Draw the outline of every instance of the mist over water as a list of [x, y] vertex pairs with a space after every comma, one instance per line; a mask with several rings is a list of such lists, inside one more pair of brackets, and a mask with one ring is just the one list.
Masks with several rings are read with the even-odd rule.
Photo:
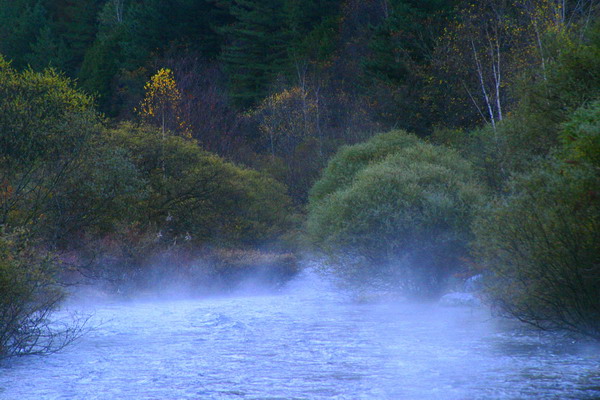
[[600, 397], [600, 350], [596, 345], [578, 343], [556, 335], [533, 332], [517, 324], [492, 318], [486, 309], [446, 308], [436, 304], [414, 304], [398, 300], [358, 302], [352, 295], [337, 289], [324, 278], [308, 270], [282, 288], [269, 292], [253, 284], [227, 296], [193, 299], [177, 299], [86, 302], [73, 306], [84, 312], [94, 312], [90, 323], [94, 328], [76, 343], [61, 353], [43, 357], [28, 357], [0, 366], [0, 399], [157, 399], [551, 399], [596, 399]]

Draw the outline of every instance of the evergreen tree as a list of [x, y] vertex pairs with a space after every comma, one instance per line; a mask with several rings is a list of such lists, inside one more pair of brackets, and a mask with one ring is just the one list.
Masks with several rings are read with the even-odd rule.
[[339, 12], [339, 0], [284, 0], [285, 13], [287, 18], [287, 28], [290, 32], [293, 40], [298, 41], [302, 41], [321, 23]]
[[109, 39], [97, 41], [86, 53], [79, 75], [79, 83], [82, 89], [97, 96], [100, 109], [111, 114], [115, 110], [110, 110], [109, 103], [111, 92], [111, 86], [113, 79], [118, 71], [118, 61], [120, 57], [120, 48], [115, 40]]
[[31, 50], [31, 46], [38, 40], [38, 36], [47, 28], [48, 23], [46, 10], [40, 0], [0, 0], [0, 53], [12, 61], [14, 67], [21, 68], [25, 67], [28, 62], [27, 56]]
[[370, 44], [372, 54], [365, 62], [365, 68], [368, 73], [378, 79], [394, 84], [403, 84], [412, 72], [415, 64], [421, 64], [429, 60], [436, 40], [443, 30], [447, 19], [452, 13], [453, 7], [459, 2], [455, 0], [428, 0], [424, 1], [408, 0], [390, 0], [387, 17], [382, 23], [374, 28], [373, 38]]
[[290, 43], [288, 47], [289, 56], [294, 63], [303, 63], [321, 61], [331, 56], [335, 51], [335, 46], [338, 38], [337, 29], [339, 22], [340, 1], [336, 0], [285, 0], [285, 6], [286, 20]]
[[223, 11], [214, 4], [206, 0], [147, 0], [132, 2], [125, 12], [126, 37], [123, 41], [123, 48], [125, 55], [126, 67], [132, 69], [136, 68], [145, 63], [152, 54], [156, 55], [161, 53], [166, 49], [174, 45], [197, 51], [207, 58], [215, 58], [220, 48], [221, 35], [217, 31], [217, 27], [224, 23]]
[[70, 56], [68, 49], [64, 42], [61, 38], [56, 36], [50, 25], [45, 25], [40, 31], [38, 38], [30, 47], [30, 51], [26, 54], [24, 58], [29, 65], [36, 70], [40, 71], [47, 67], [51, 67], [63, 72], [68, 64]]
[[425, 134], [431, 130], [430, 111], [422, 100], [426, 95], [426, 78], [432, 62], [432, 54], [439, 37], [443, 32], [448, 20], [452, 16], [457, 0], [428, 0], [424, 1], [406, 0], [390, 0], [385, 11], [386, 16], [380, 24], [371, 27], [372, 36], [369, 42], [369, 53], [362, 61], [362, 68], [369, 94], [379, 106], [378, 119], [388, 126], [398, 126], [420, 134]]
[[267, 94], [268, 85], [278, 73], [282, 72], [288, 61], [287, 46], [289, 42], [289, 32], [286, 28], [286, 16], [283, 0], [232, 0], [229, 10], [235, 21], [223, 30], [228, 39], [228, 43], [224, 49], [222, 57], [229, 75], [231, 95], [239, 107], [250, 107]]
[[66, 45], [68, 58], [65, 62], [64, 68], [67, 73], [72, 76], [76, 75], [83, 61], [86, 50], [90, 47], [96, 37], [97, 29], [97, 16], [101, 6], [102, 0], [46, 0], [46, 7], [52, 20], [52, 27], [55, 35]]

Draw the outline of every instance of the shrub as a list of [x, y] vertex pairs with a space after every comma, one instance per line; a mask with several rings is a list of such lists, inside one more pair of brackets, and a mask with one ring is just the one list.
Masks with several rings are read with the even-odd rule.
[[558, 158], [531, 172], [515, 178], [511, 183], [509, 196], [500, 199], [483, 211], [474, 225], [476, 235], [475, 248], [480, 262], [492, 272], [489, 282], [489, 297], [506, 313], [543, 329], [563, 329], [600, 339], [600, 178], [598, 173], [600, 166], [600, 115], [599, 102], [576, 111], [570, 121], [564, 124], [560, 136], [563, 146], [555, 153]]
[[0, 57], [0, 177], [0, 224], [10, 224], [15, 225], [36, 223], [46, 213], [59, 186], [65, 181], [65, 177], [79, 168], [82, 154], [89, 144], [89, 140], [99, 127], [100, 119], [93, 107], [93, 99], [76, 91], [73, 87], [72, 82], [51, 70], [40, 73], [29, 70], [18, 72], [12, 69], [9, 63]]
[[[360, 266], [367, 275], [376, 275], [393, 263], [398, 270], [407, 265], [403, 286], [429, 295], [438, 293], [449, 274], [455, 271], [466, 251], [466, 245], [470, 237], [469, 228], [472, 212], [481, 197], [481, 189], [477, 184], [470, 164], [449, 149], [424, 143], [409, 135], [394, 131], [390, 136], [383, 135], [376, 138], [374, 144], [358, 145], [358, 151], [346, 147], [326, 170], [322, 179], [330, 188], [341, 171], [353, 171], [353, 180], [324, 196], [313, 196], [310, 203], [307, 230], [311, 243], [330, 254], [345, 254], [364, 258], [366, 262]], [[382, 157], [384, 150], [367, 152], [363, 149], [377, 149], [385, 138], [393, 138], [394, 150]]]
[[488, 290], [491, 300], [502, 310], [508, 314], [543, 329], [564, 329], [600, 339], [600, 199], [600, 181], [594, 168], [571, 167], [558, 163], [515, 179], [512, 183], [512, 194], [508, 197], [497, 201], [484, 211], [474, 224], [474, 230], [476, 235], [475, 250], [481, 264], [491, 272]]
[[81, 241], [83, 237], [98, 237], [117, 230], [119, 225], [140, 219], [140, 204], [147, 196], [146, 183], [124, 149], [111, 147], [104, 142], [101, 137], [93, 137], [89, 147], [82, 152], [77, 163], [77, 168], [69, 172], [57, 185], [44, 215], [40, 220], [40, 231], [54, 243], [63, 247], [69, 247]]
[[30, 70], [16, 72], [0, 55], [0, 157], [2, 164], [20, 168], [26, 171], [42, 162], [56, 161], [71, 156], [81, 149], [89, 136], [98, 126], [99, 118], [93, 106], [93, 99], [75, 90], [71, 81], [52, 70], [47, 70], [41, 73]]
[[571, 120], [564, 124], [560, 137], [562, 144], [562, 157], [570, 162], [579, 163], [588, 163], [596, 166], [600, 166], [600, 101], [592, 102], [588, 107], [583, 107], [575, 112]]
[[[471, 162], [478, 176], [491, 189], [495, 191], [502, 191], [510, 171], [515, 168], [515, 163], [523, 160], [522, 154], [515, 154], [514, 149], [510, 149], [507, 145], [507, 134], [512, 124], [512, 120], [505, 120], [494, 129], [489, 125], [466, 132], [458, 130], [439, 129], [434, 132], [430, 139], [432, 143], [446, 145], [456, 150], [464, 157]], [[521, 149], [522, 153], [527, 149]]]
[[290, 202], [283, 185], [270, 178], [255, 171], [241, 168], [201, 149], [195, 141], [169, 135], [163, 138], [157, 129], [125, 124], [106, 133], [106, 139], [111, 146], [124, 149], [146, 183], [148, 196], [139, 204], [140, 214], [145, 216], [141, 222], [147, 227], [156, 227], [163, 237], [178, 241], [188, 237], [195, 243], [218, 242], [226, 244], [255, 244], [277, 239], [288, 227], [288, 215], [290, 211]]
[[[511, 126], [506, 133], [509, 148], [516, 153], [521, 153], [523, 158], [531, 158], [531, 156], [544, 156], [561, 145], [559, 138], [563, 123], [570, 119], [574, 111], [583, 106], [600, 98], [600, 32], [600, 24], [595, 23], [587, 32], [583, 40], [575, 42], [564, 42], [557, 46], [560, 50], [551, 61], [544, 72], [545, 79], [537, 80], [525, 77], [518, 91], [519, 103], [513, 113]], [[527, 171], [530, 167], [526, 165], [519, 172]]]
[[417, 143], [419, 139], [415, 136], [407, 134], [406, 132], [397, 130], [382, 134], [377, 135], [367, 142], [361, 143], [355, 145], [342, 147], [329, 162], [320, 179], [314, 185], [310, 192], [310, 202], [312, 203], [320, 201], [329, 195], [342, 188], [351, 184], [356, 174], [371, 163], [379, 162], [389, 155], [405, 147]]
[[64, 323], [58, 323], [50, 318], [62, 300], [64, 294], [54, 278], [58, 268], [52, 257], [41, 252], [25, 240], [23, 234], [8, 235], [3, 232], [0, 237], [0, 358], [32, 354], [45, 354], [59, 350], [77, 338], [80, 334], [85, 321], [81, 320]]

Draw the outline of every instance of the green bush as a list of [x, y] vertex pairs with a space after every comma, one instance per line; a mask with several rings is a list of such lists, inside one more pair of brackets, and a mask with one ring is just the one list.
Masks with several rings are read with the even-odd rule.
[[61, 245], [81, 237], [85, 233], [101, 234], [111, 230], [125, 215], [131, 215], [137, 198], [143, 193], [144, 185], [136, 169], [123, 150], [109, 147], [100, 134], [102, 120], [94, 108], [93, 99], [75, 90], [71, 81], [51, 70], [36, 72], [29, 70], [18, 72], [12, 69], [9, 64], [0, 58], [0, 182], [0, 223], [12, 227], [27, 226], [30, 232], [46, 239], [50, 246]]
[[406, 132], [397, 130], [382, 134], [377, 135], [369, 141], [351, 146], [343, 146], [329, 162], [320, 179], [315, 183], [310, 192], [310, 202], [314, 203], [319, 201], [338, 190], [352, 183], [355, 176], [359, 171], [372, 163], [379, 162], [389, 155], [405, 147], [417, 143], [419, 139], [415, 136], [407, 134]]
[[[579, 152], [597, 152], [592, 136], [598, 113], [597, 103], [600, 98], [600, 23], [588, 31], [584, 40], [575, 42], [563, 38], [554, 44], [556, 48], [544, 71], [531, 71], [535, 75], [542, 75], [544, 79], [524, 76], [519, 86], [511, 88], [518, 99], [517, 104], [496, 127], [486, 126], [466, 132], [446, 130], [437, 130], [432, 137], [434, 142], [447, 144], [460, 151], [462, 155], [471, 161], [488, 186], [500, 194], [505, 188], [510, 176], [533, 170], [545, 159], [565, 145], [573, 151], [577, 147]], [[582, 120], [568, 123], [575, 110], [587, 106], [584, 111], [580, 111], [577, 118]]]
[[560, 137], [562, 144], [562, 157], [570, 162], [579, 163], [588, 163], [597, 167], [600, 166], [600, 101], [595, 101], [588, 106], [580, 109], [574, 114], [570, 121], [564, 124]]
[[195, 141], [169, 135], [163, 139], [159, 131], [149, 127], [141, 127], [125, 124], [106, 133], [105, 139], [111, 146], [125, 150], [142, 178], [147, 183], [145, 199], [139, 203], [142, 224], [155, 227], [163, 236], [175, 240], [180, 240], [186, 237], [196, 243], [245, 244], [256, 244], [274, 240], [288, 228], [290, 203], [284, 186], [274, 180], [255, 171], [243, 169], [201, 149]]
[[509, 174], [516, 167], [515, 163], [524, 158], [519, 154], [511, 153], [511, 149], [507, 145], [507, 133], [511, 124], [511, 120], [505, 120], [494, 129], [489, 125], [466, 132], [457, 130], [438, 129], [429, 138], [432, 143], [448, 146], [456, 150], [464, 157], [471, 162], [481, 181], [486, 183], [489, 188], [495, 191], [502, 191]]
[[543, 329], [564, 329], [600, 339], [600, 199], [600, 180], [596, 169], [588, 167], [572, 167], [559, 163], [538, 170], [514, 180], [511, 186], [512, 194], [491, 204], [474, 223], [474, 231], [476, 236], [475, 250], [481, 265], [490, 271], [488, 292], [492, 301], [504, 312]]
[[[589, 103], [600, 99], [600, 24], [596, 23], [587, 33], [583, 40], [574, 42], [566, 41], [559, 43], [557, 52], [543, 72], [545, 79], [536, 80], [525, 77], [518, 91], [519, 103], [512, 113], [511, 126], [507, 130], [508, 145], [513, 152], [521, 153], [524, 162], [533, 156], [544, 156], [560, 146], [560, 135], [563, 123], [570, 119], [574, 111]], [[528, 170], [530, 165], [525, 164], [520, 172]]]
[[124, 149], [112, 147], [103, 141], [103, 138], [97, 136], [92, 138], [90, 146], [82, 152], [77, 162], [77, 168], [72, 170], [57, 184], [44, 216], [40, 220], [40, 232], [61, 247], [72, 247], [84, 237], [98, 237], [115, 231], [121, 224], [141, 219], [139, 204], [147, 197], [146, 183]]
[[72, 320], [72, 324], [58, 324], [50, 318], [51, 313], [58, 307], [63, 298], [64, 294], [56, 280], [57, 266], [52, 256], [43, 253], [30, 244], [23, 232], [9, 235], [3, 232], [0, 235], [0, 358], [33, 354], [45, 354], [61, 349], [80, 335], [83, 321]]
[[492, 301], [508, 314], [544, 329], [563, 329], [600, 339], [600, 141], [600, 104], [596, 102], [577, 111], [569, 121], [563, 125], [563, 130], [559, 135], [563, 146], [555, 152], [557, 158], [537, 168], [532, 172], [514, 178], [510, 186], [510, 195], [499, 199], [481, 213], [474, 225], [476, 237], [474, 248], [482, 265], [490, 271], [489, 294]]
[[17, 72], [0, 55], [0, 167], [6, 166], [27, 171], [42, 162], [47, 163], [67, 158], [79, 151], [93, 132], [97, 130], [100, 120], [93, 106], [93, 99], [75, 90], [71, 81], [52, 70], [47, 70], [41, 73], [28, 70]]
[[9, 63], [0, 58], [0, 224], [21, 225], [25, 224], [34, 225], [46, 214], [60, 185], [64, 183], [67, 176], [80, 168], [83, 153], [88, 147], [90, 139], [99, 128], [100, 119], [93, 107], [93, 100], [75, 90], [71, 81], [50, 70], [40, 73], [29, 70], [18, 72], [11, 68]]
[[[382, 158], [380, 151], [372, 151], [370, 159], [364, 149], [377, 149], [386, 135], [376, 137], [373, 145], [366, 144], [358, 145], [356, 153], [350, 148], [345, 148], [326, 170], [322, 178], [330, 187], [342, 171], [353, 171], [353, 179], [325, 196], [313, 196], [310, 203], [307, 229], [310, 242], [330, 254], [345, 254], [350, 257], [365, 258], [361, 266], [366, 275], [377, 274], [385, 269], [403, 269], [405, 286], [426, 294], [437, 294], [450, 274], [455, 271], [466, 251], [466, 245], [470, 238], [469, 226], [472, 214], [482, 195], [471, 166], [454, 151], [422, 142], [410, 135], [395, 131], [389, 136], [397, 147]], [[359, 153], [359, 157], [348, 156]]]

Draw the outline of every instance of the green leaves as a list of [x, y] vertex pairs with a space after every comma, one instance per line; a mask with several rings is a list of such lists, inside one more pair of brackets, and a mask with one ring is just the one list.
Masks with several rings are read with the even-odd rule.
[[82, 142], [96, 129], [100, 119], [93, 108], [93, 102], [91, 98], [76, 91], [69, 80], [50, 70], [40, 73], [29, 70], [17, 74], [5, 61], [0, 59], [0, 111], [0, 155], [7, 164], [14, 167], [42, 160], [58, 159], [60, 153], [64, 156], [79, 148]]
[[357, 173], [371, 163], [379, 162], [389, 155], [394, 153], [408, 146], [413, 145], [419, 141], [417, 137], [406, 133], [402, 131], [391, 131], [391, 132], [377, 135], [367, 142], [351, 146], [342, 147], [335, 156], [330, 161], [321, 178], [312, 188], [310, 194], [310, 199], [311, 203], [317, 202], [336, 191], [341, 189], [350, 184]]
[[288, 226], [289, 199], [285, 193], [285, 187], [272, 179], [253, 171], [241, 168], [226, 162], [220, 158], [201, 149], [196, 142], [170, 135], [164, 137], [156, 129], [125, 124], [108, 132], [106, 138], [110, 146], [124, 150], [146, 184], [145, 189], [147, 194], [136, 206], [143, 225], [147, 228], [155, 226], [172, 239], [190, 235], [194, 243], [260, 243], [276, 239]]
[[453, 150], [424, 143], [415, 137], [399, 131], [377, 136], [368, 142], [342, 149], [331, 162], [312, 192], [307, 227], [309, 238], [314, 245], [330, 254], [346, 254], [364, 257], [369, 261], [363, 267], [377, 275], [382, 267], [401, 259], [410, 260], [408, 268], [423, 274], [421, 278], [435, 282], [423, 290], [435, 293], [449, 273], [457, 267], [460, 257], [466, 255], [466, 244], [470, 238], [470, 223], [473, 212], [483, 195], [469, 163], [462, 159]]
[[16, 226], [33, 224], [39, 221], [49, 210], [53, 198], [67, 177], [81, 165], [81, 156], [86, 150], [91, 138], [99, 129], [100, 119], [93, 107], [92, 99], [76, 91], [69, 80], [50, 70], [40, 73], [29, 70], [20, 73], [13, 70], [7, 62], [0, 58], [0, 178], [7, 194], [0, 198], [0, 224], [10, 224]]
[[557, 162], [552, 162], [511, 181], [511, 196], [496, 201], [483, 211], [474, 224], [476, 239], [474, 243], [475, 252], [481, 265], [491, 272], [488, 278], [488, 295], [504, 312], [543, 329], [562, 329], [600, 339], [600, 296], [599, 287], [600, 201], [596, 194], [600, 192], [600, 181], [595, 170], [588, 165], [570, 165]]
[[222, 57], [229, 75], [232, 96], [238, 105], [245, 108], [251, 106], [267, 94], [267, 86], [272, 81], [276, 74], [281, 72], [288, 61], [287, 57], [288, 33], [285, 28], [285, 17], [282, 0], [234, 0], [230, 6], [229, 11], [235, 22], [222, 30], [229, 37], [229, 43], [223, 50]]
[[568, 122], [563, 125], [563, 129], [560, 135], [560, 139], [562, 143], [562, 150], [561, 155], [567, 162], [582, 163], [588, 163], [600, 169], [600, 101], [596, 101], [587, 106], [585, 106], [575, 112], [573, 116]]

